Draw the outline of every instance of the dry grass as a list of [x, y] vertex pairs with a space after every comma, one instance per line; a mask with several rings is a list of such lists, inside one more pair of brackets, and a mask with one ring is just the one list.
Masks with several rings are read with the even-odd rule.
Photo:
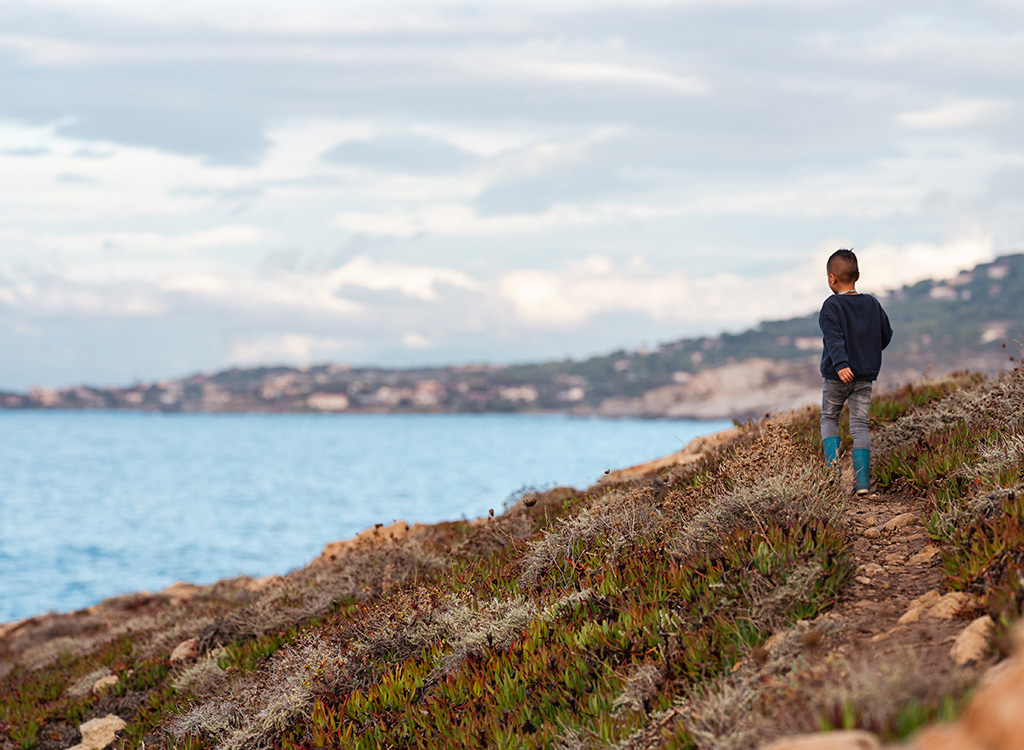
[[228, 677], [226, 671], [219, 666], [218, 660], [222, 653], [214, 653], [206, 658], [201, 659], [195, 663], [184, 668], [171, 682], [172, 687], [179, 693], [189, 693], [195, 695], [208, 695], [213, 693], [218, 689], [223, 686]]
[[1002, 431], [1019, 432], [1024, 425], [1024, 370], [1018, 370], [993, 380], [980, 380], [965, 377], [963, 386], [944, 398], [915, 410], [885, 426], [872, 436], [872, 448], [875, 455], [884, 456], [904, 445], [916, 443], [927, 436], [956, 426], [965, 425], [972, 428], [983, 428], [990, 425], [998, 425]]
[[718, 473], [718, 482], [724, 486], [723, 492], [684, 523], [673, 544], [682, 553], [689, 554], [716, 544], [725, 534], [738, 527], [761, 532], [769, 522], [801, 525], [819, 521], [834, 525], [840, 523], [844, 498], [840, 487], [833, 474], [819, 461], [794, 444], [784, 424], [768, 422], [762, 426], [760, 435], [748, 443], [739, 445], [734, 452], [723, 461]]
[[530, 542], [521, 562], [520, 585], [528, 587], [536, 582], [541, 576], [564, 566], [578, 564], [583, 556], [590, 556], [597, 540], [602, 540], [602, 546], [610, 549], [608, 562], [612, 562], [619, 551], [634, 541], [653, 532], [663, 524], [663, 514], [650, 487], [642, 487], [632, 490], [612, 489], [573, 515], [561, 519], [536, 541]]

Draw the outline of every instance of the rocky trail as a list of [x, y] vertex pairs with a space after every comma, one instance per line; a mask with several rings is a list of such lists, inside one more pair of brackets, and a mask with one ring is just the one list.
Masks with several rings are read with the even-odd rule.
[[[996, 665], [988, 640], [994, 623], [969, 594], [947, 591], [938, 547], [931, 541], [924, 525], [932, 509], [928, 498], [909, 499], [876, 492], [860, 499], [853, 492], [852, 467], [847, 456], [842, 468], [844, 489], [850, 494], [844, 515], [854, 536], [855, 577], [831, 610], [805, 626], [802, 642], [810, 655], [802, 676], [823, 685], [853, 682], [853, 696], [859, 690], [883, 697], [887, 684], [917, 680], [930, 684], [934, 690], [949, 693], [956, 685], [973, 684], [981, 674], [981, 689], [957, 724], [922, 731], [909, 746], [915, 750], [1011, 750], [1024, 747], [1024, 730], [1017, 719], [1024, 696], [1016, 687], [1024, 684], [1024, 665], [1017, 657]], [[882, 746], [870, 732], [858, 731], [798, 734], [765, 745], [762, 750], [873, 750]], [[855, 674], [835, 673], [833, 664], [854, 665]]]

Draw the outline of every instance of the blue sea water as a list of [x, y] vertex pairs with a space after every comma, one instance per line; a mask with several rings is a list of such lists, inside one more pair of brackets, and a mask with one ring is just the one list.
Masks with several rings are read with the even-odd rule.
[[620, 468], [672, 453], [695, 436], [724, 429], [728, 422], [575, 419], [556, 415], [395, 415], [200, 414], [180, 415], [91, 411], [0, 411], [0, 623], [52, 611], [72, 611], [125, 592], [161, 589], [179, 580], [203, 584], [232, 576], [282, 574], [307, 564], [331, 541], [348, 538], [370, 525], [402, 519], [412, 523], [473, 518], [502, 510], [506, 501], [525, 487], [589, 486], [608, 469]]

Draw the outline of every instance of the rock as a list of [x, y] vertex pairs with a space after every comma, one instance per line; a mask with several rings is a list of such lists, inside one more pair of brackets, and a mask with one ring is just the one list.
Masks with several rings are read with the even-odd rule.
[[988, 614], [976, 619], [959, 634], [950, 650], [950, 656], [958, 666], [963, 666], [971, 662], [981, 659], [987, 651], [989, 646], [989, 636], [994, 626], [994, 622]]
[[938, 619], [953, 619], [970, 603], [971, 597], [967, 594], [963, 592], [950, 592], [941, 598], [927, 610], [928, 616]]
[[[901, 750], [995, 750], [1024, 748], [1024, 723], [1019, 718], [1024, 715], [1024, 660], [1022, 656], [1024, 625], [1018, 625], [1015, 634], [1016, 656], [990, 670], [979, 683], [977, 689], [957, 723], [930, 727], [922, 731], [909, 747], [901, 746]], [[981, 625], [976, 624], [990, 618], [981, 617], [969, 626], [966, 630], [991, 628], [991, 624]]]
[[967, 731], [961, 724], [950, 726], [935, 726], [924, 729], [915, 737], [915, 741], [909, 746], [898, 746], [903, 750], [991, 750], [986, 746], [980, 745]]
[[71, 750], [101, 750], [113, 743], [116, 738], [116, 733], [128, 725], [123, 719], [113, 714], [109, 714], [105, 717], [94, 719], [81, 725], [79, 729], [82, 737], [82, 742]]
[[429, 528], [424, 524], [418, 523], [411, 525], [404, 521], [397, 521], [388, 527], [380, 524], [370, 527], [359, 533], [353, 539], [337, 541], [327, 544], [316, 560], [320, 562], [330, 562], [351, 551], [377, 546], [387, 541], [397, 541], [414, 538], [420, 535]]
[[67, 688], [66, 693], [69, 697], [76, 698], [82, 698], [95, 691], [95, 686], [97, 682], [112, 675], [111, 670], [106, 667], [102, 667], [85, 675], [74, 682]]
[[874, 734], [858, 730], [853, 730], [795, 736], [778, 740], [762, 747], [761, 750], [876, 750], [881, 746]]
[[161, 593], [166, 596], [170, 602], [175, 605], [190, 602], [196, 594], [203, 590], [198, 586], [179, 581], [164, 589]]
[[262, 592], [284, 580], [282, 576], [278, 575], [272, 575], [259, 578], [250, 579], [243, 584], [243, 588], [248, 591], [256, 593]]
[[908, 512], [898, 515], [887, 522], [881, 527], [884, 532], [891, 533], [897, 530], [911, 526], [919, 523], [919, 519], [916, 514]]
[[91, 689], [94, 694], [98, 694], [117, 684], [119, 680], [119, 677], [115, 675], [109, 675], [96, 680]]
[[865, 576], [856, 576], [854, 580], [859, 583], [863, 585], [869, 585], [872, 583], [872, 579]]
[[172, 652], [170, 656], [170, 662], [172, 666], [176, 666], [192, 660], [197, 656], [198, 652], [199, 642], [197, 638], [191, 638], [179, 644]]
[[867, 528], [863, 533], [863, 537], [870, 539], [878, 539], [881, 535], [881, 531], [877, 528]]
[[978, 683], [978, 689], [993, 681], [1002, 679], [1001, 675], [1005, 672], [1011, 670], [1016, 667], [1016, 657], [1012, 659], [1007, 659], [991, 667], [985, 671]]
[[940, 553], [939, 548], [933, 545], [928, 545], [910, 558], [908, 564], [917, 566], [924, 565], [930, 562], [934, 557]]
[[711, 451], [732, 441], [742, 434], [744, 428], [734, 427], [720, 432], [695, 438], [688, 443], [682, 450], [670, 455], [630, 467], [614, 471], [610, 471], [599, 479], [600, 484], [621, 482], [647, 476], [649, 474], [695, 463], [703, 458]]
[[867, 563], [861, 567], [862, 573], [867, 576], [876, 576], [884, 573], [885, 572], [884, 568], [876, 563]]
[[962, 722], [969, 734], [978, 740], [978, 744], [984, 747], [1001, 748], [1024, 748], [1024, 722], [1020, 721], [1024, 713], [1024, 661], [1019, 654], [1012, 659], [1012, 666], [1003, 670], [980, 686], [964, 713]]
[[899, 618], [898, 624], [904, 625], [918, 622], [923, 613], [941, 599], [939, 592], [935, 590], [931, 590], [912, 601], [906, 612]]
[[809, 359], [787, 362], [775, 361], [764, 358], [751, 358], [745, 360], [703, 370], [681, 383], [673, 383], [650, 390], [638, 397], [614, 397], [603, 400], [597, 414], [606, 417], [660, 417], [690, 419], [742, 418], [762, 416], [767, 412], [785, 411], [820, 401], [821, 381], [816, 364]]

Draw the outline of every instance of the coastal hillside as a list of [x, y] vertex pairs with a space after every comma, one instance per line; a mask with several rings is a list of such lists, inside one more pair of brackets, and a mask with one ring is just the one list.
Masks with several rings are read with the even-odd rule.
[[[664, 343], [650, 350], [619, 351], [585, 360], [506, 366], [488, 365], [397, 370], [329, 364], [306, 368], [274, 367], [240, 369], [120, 387], [79, 386], [57, 390], [37, 388], [25, 394], [0, 393], [0, 408], [92, 408], [166, 411], [471, 412], [557, 411], [610, 417], [749, 418], [817, 401], [820, 387], [818, 371], [821, 343], [816, 312], [794, 319], [765, 322], [746, 332]], [[897, 333], [885, 356], [880, 385], [893, 387], [925, 376], [964, 370], [993, 374], [1007, 369], [1006, 350], [1021, 325], [1021, 301], [1024, 297], [1024, 254], [1007, 255], [949, 279], [928, 281], [888, 292], [882, 299]]]
[[1013, 645], [1024, 594], [1024, 370], [995, 377], [963, 373], [918, 381], [877, 395], [871, 407], [874, 495], [852, 497], [848, 454], [840, 477], [822, 466], [817, 409], [810, 407], [744, 424], [644, 466], [609, 474], [594, 487], [526, 493], [477, 521], [373, 528], [351, 541], [332, 544], [308, 566], [280, 578], [233, 580], [121, 597], [85, 610], [0, 626], [0, 749], [84, 748], [211, 749], [410, 748], [689, 749], [794, 748], [787, 738], [812, 734], [799, 748], [895, 746], [969, 748], [1022, 747], [1019, 713], [1024, 666]]

